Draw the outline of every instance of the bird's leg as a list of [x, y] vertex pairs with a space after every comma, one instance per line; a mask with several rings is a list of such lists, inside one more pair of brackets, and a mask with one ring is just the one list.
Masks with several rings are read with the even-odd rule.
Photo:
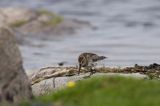
[[80, 74], [81, 64], [79, 64], [78, 71], [78, 76]]
[[93, 74], [97, 72], [96, 71], [95, 67], [97, 64], [96, 63], [92, 63], [91, 66], [91, 70]]
[[90, 66], [90, 76], [94, 74], [96, 71], [93, 66]]
[[90, 76], [94, 74], [94, 71], [91, 67], [90, 70]]

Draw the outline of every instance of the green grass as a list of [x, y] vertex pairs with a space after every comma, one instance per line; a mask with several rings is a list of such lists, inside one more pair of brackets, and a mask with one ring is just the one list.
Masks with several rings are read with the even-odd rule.
[[39, 97], [34, 100], [34, 102], [48, 103], [55, 104], [55, 106], [159, 106], [160, 102], [160, 82], [157, 80], [141, 80], [129, 78], [117, 77], [97, 77], [99, 78], [94, 78], [81, 81], [77, 83], [75, 87], [71, 88], [68, 88], [60, 90], [52, 94], [44, 96]]

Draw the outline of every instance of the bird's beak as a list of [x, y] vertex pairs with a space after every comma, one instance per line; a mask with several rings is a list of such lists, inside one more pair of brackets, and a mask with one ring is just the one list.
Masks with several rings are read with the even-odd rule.
[[104, 59], [109, 57], [102, 56], [103, 60]]

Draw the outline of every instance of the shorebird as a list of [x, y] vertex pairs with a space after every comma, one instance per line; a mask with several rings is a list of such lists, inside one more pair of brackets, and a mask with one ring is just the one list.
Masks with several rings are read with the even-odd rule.
[[98, 56], [97, 54], [91, 53], [83, 53], [79, 55], [78, 60], [79, 65], [78, 72], [78, 76], [82, 67], [89, 69], [90, 73], [91, 71], [90, 75], [92, 75], [95, 70], [91, 69], [96, 65], [94, 63], [98, 61], [102, 60], [106, 58], [105, 56]]

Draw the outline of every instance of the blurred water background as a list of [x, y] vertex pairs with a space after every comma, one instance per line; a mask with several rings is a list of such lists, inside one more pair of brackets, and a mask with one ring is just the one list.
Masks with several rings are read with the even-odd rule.
[[77, 59], [78, 55], [82, 52], [93, 52], [98, 54], [107, 56], [109, 58], [101, 64], [108, 66], [133, 66], [134, 64], [147, 65], [154, 62], [160, 62], [160, 0], [0, 0], [0, 7], [15, 7], [40, 8], [44, 8], [57, 13], [67, 18], [73, 18], [90, 22], [95, 28], [94, 30], [88, 29], [83, 29], [79, 31], [73, 35], [68, 35], [60, 37], [54, 40], [37, 40], [33, 39], [35, 44], [44, 46], [24, 46], [24, 45], [20, 47], [24, 60], [24, 65], [26, 69], [35, 69], [47, 66], [56, 66], [58, 62], [65, 61], [68, 63], [65, 65], [72, 65], [72, 66], [77, 64]]

